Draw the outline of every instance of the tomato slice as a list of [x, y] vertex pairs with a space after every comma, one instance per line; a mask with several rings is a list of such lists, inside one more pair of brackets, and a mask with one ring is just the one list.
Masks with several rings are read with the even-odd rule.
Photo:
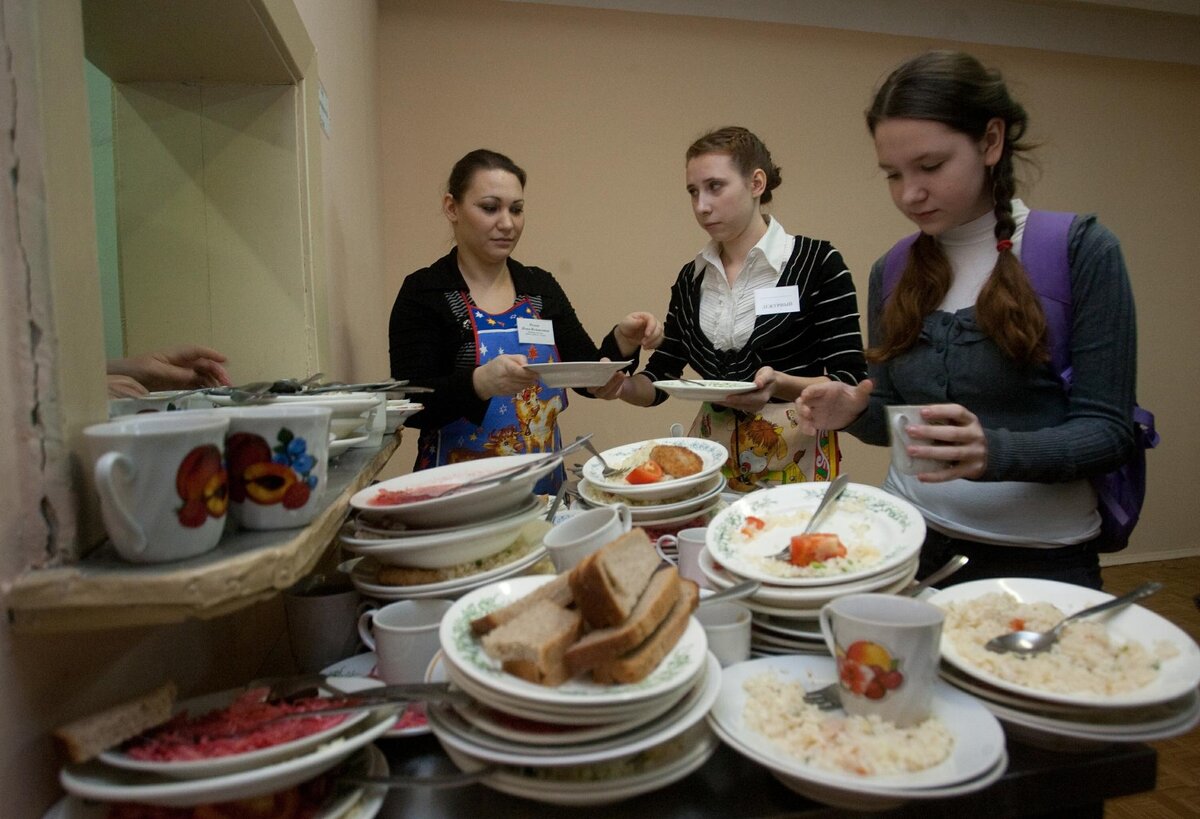
[[626, 479], [628, 484], [645, 484], [658, 482], [662, 480], [664, 474], [662, 469], [655, 461], [647, 461], [634, 468], [628, 475]]
[[844, 557], [847, 553], [845, 547], [835, 533], [813, 533], [806, 535], [797, 535], [792, 537], [790, 543], [790, 562], [795, 566], [805, 567], [815, 562], [819, 562], [837, 557]]

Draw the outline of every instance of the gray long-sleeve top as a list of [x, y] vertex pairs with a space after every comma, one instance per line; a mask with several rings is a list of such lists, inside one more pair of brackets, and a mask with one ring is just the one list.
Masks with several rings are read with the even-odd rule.
[[[1070, 273], [1073, 307], [1069, 349], [1074, 381], [1068, 395], [1050, 364], [1020, 365], [1007, 358], [976, 324], [974, 306], [952, 313], [937, 311], [926, 317], [918, 344], [900, 356], [869, 368], [875, 387], [867, 410], [847, 430], [866, 443], [887, 444], [885, 406], [894, 404], [959, 403], [978, 416], [987, 438], [988, 461], [983, 481], [1065, 482], [1108, 472], [1131, 456], [1134, 444], [1132, 420], [1136, 379], [1136, 330], [1133, 297], [1118, 239], [1092, 216], [1080, 216], [1071, 225], [1069, 240]], [[869, 285], [869, 338], [871, 345], [879, 344], [883, 263], [881, 258], [872, 268]]]

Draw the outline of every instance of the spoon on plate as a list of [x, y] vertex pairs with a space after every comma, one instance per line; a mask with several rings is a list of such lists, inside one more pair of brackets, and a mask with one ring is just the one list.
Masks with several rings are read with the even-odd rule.
[[[827, 487], [815, 511], [800, 534], [807, 535], [814, 531], [824, 512], [840, 497], [849, 481], [849, 476], [844, 473], [837, 476]], [[791, 545], [770, 556], [775, 559], [790, 563]]]
[[754, 580], [748, 580], [726, 588], [707, 596], [702, 597], [699, 602], [699, 606], [704, 606], [718, 601], [739, 599], [754, 594], [761, 586], [761, 582]]
[[1126, 594], [1080, 611], [1066, 617], [1048, 631], [1040, 632], [1025, 630], [1014, 631], [991, 639], [984, 645], [987, 650], [997, 653], [1009, 652], [1020, 655], [1033, 655], [1046, 651], [1060, 638], [1062, 630], [1071, 622], [1106, 611], [1122, 608], [1151, 595], [1163, 588], [1163, 583], [1151, 581]]

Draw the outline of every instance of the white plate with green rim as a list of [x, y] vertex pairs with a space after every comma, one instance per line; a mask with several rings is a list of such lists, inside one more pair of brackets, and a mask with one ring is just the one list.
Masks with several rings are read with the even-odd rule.
[[578, 490], [585, 503], [596, 506], [627, 505], [630, 509], [633, 521], [658, 521], [662, 519], [695, 512], [713, 504], [726, 485], [725, 477], [718, 471], [705, 481], [684, 489], [681, 498], [653, 499], [630, 498], [601, 490], [582, 477], [578, 483]]
[[551, 388], [583, 388], [604, 386], [615, 373], [632, 364], [632, 360], [625, 361], [585, 361], [555, 362], [525, 365], [524, 369], [537, 375], [544, 385]]
[[[667, 498], [678, 498], [686, 489], [703, 483], [720, 470], [728, 458], [728, 452], [722, 444], [702, 438], [670, 437], [645, 440], [610, 448], [600, 453], [606, 463], [613, 469], [621, 470], [621, 474], [605, 478], [600, 458], [593, 456], [583, 465], [582, 474], [597, 490], [639, 500], [659, 500]], [[648, 460], [652, 449], [660, 445], [680, 446], [698, 455], [702, 463], [700, 470], [692, 475], [677, 478], [665, 476], [661, 481], [644, 484], [630, 484], [626, 478], [628, 471]]]
[[712, 379], [686, 380], [663, 380], [654, 382], [654, 386], [674, 398], [702, 401], [713, 401], [718, 402], [725, 397], [752, 392], [757, 386], [752, 382]]
[[792, 537], [801, 533], [829, 485], [823, 481], [780, 486], [748, 494], [718, 514], [707, 529], [706, 547], [713, 559], [734, 574], [779, 586], [809, 586], [847, 583], [898, 568], [918, 554], [925, 537], [926, 525], [920, 513], [911, 504], [875, 487], [850, 482], [839, 499], [827, 509], [818, 528], [823, 533], [836, 533], [847, 549], [847, 556], [801, 567], [770, 557], [788, 546]]
[[499, 662], [488, 656], [470, 626], [471, 621], [514, 602], [554, 578], [548, 575], [504, 579], [477, 589], [455, 602], [443, 617], [439, 631], [441, 647], [451, 665], [477, 684], [517, 699], [531, 702], [588, 709], [647, 701], [662, 696], [685, 685], [702, 671], [707, 657], [707, 644], [704, 629], [691, 617], [685, 632], [669, 653], [646, 678], [636, 683], [605, 685], [594, 682], [582, 675], [555, 687], [538, 685], [503, 671]]

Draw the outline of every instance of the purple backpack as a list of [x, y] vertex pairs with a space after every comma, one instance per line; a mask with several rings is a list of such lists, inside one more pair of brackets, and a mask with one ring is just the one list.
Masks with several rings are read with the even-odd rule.
[[[1068, 241], [1070, 227], [1075, 218], [1073, 213], [1032, 210], [1028, 215], [1023, 234], [1021, 260], [1045, 311], [1051, 360], [1066, 390], [1070, 389], [1072, 378], [1069, 347], [1072, 310]], [[1139, 518], [1146, 490], [1146, 450], [1157, 447], [1159, 437], [1155, 430], [1153, 413], [1135, 405], [1134, 412], [1135, 452], [1127, 462], [1112, 472], [1091, 478], [1098, 500], [1098, 510], [1101, 516], [1101, 535], [1096, 548], [1102, 552], [1115, 552], [1124, 549]], [[887, 253], [883, 274], [883, 301], [887, 300], [899, 280], [907, 261], [909, 250], [919, 234], [913, 234], [899, 241]]]

